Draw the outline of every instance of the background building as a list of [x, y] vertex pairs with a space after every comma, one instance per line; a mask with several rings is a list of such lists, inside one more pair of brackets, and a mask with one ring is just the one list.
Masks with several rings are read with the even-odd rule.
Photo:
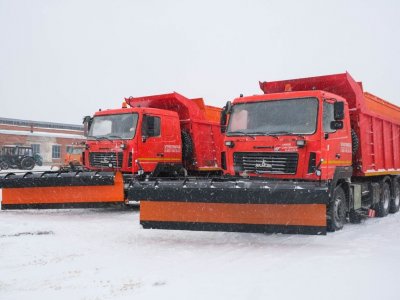
[[83, 125], [78, 125], [57, 123], [37, 121], [3, 118], [0, 117], [0, 148], [4, 145], [32, 145], [34, 153], [39, 153], [43, 158], [44, 164], [56, 164], [61, 163], [69, 147], [75, 144], [83, 142], [87, 139], [83, 136]]

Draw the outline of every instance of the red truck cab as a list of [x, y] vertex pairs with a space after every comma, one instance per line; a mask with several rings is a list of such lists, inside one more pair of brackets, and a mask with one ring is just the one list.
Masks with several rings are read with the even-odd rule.
[[[227, 173], [231, 175], [243, 175], [283, 179], [310, 180], [328, 180], [333, 178], [337, 166], [350, 167], [352, 163], [351, 131], [349, 117], [338, 122], [334, 117], [335, 103], [343, 103], [343, 113], [348, 116], [348, 105], [342, 97], [331, 93], [318, 90], [313, 91], [293, 91], [237, 98], [233, 102], [227, 127], [225, 143], [226, 147]], [[342, 128], [335, 128], [335, 126], [342, 126]]]
[[105, 170], [106, 169], [119, 170], [126, 173], [136, 173], [140, 170], [146, 172], [150, 172], [154, 170], [156, 165], [160, 163], [182, 163], [182, 154], [180, 134], [175, 133], [180, 133], [179, 118], [176, 112], [152, 108], [128, 107], [130, 108], [114, 109], [100, 111], [95, 114], [89, 131], [87, 143], [87, 150], [85, 154], [85, 163], [88, 168]]

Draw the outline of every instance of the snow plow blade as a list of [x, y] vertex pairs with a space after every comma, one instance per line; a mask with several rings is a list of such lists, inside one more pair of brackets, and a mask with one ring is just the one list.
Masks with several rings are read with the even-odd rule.
[[104, 172], [55, 172], [33, 173], [29, 172], [24, 174], [18, 174], [10, 173], [4, 176], [0, 176], [0, 187], [2, 190], [2, 209], [49, 208], [90, 207], [108, 206], [114, 204], [123, 204], [124, 200], [124, 187], [122, 173]]
[[128, 193], [128, 201], [140, 201], [140, 222], [144, 228], [187, 230], [212, 231], [247, 232], [274, 233], [309, 234], [322, 235], [326, 234], [326, 207], [329, 196], [327, 187], [318, 183], [253, 180], [226, 180], [220, 181], [199, 179], [192, 181], [170, 181], [138, 182], [133, 183]]

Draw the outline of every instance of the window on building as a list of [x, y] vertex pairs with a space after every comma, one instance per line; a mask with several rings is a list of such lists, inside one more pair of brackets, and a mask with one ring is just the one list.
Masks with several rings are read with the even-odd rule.
[[66, 151], [69, 155], [70, 154], [73, 152], [73, 146], [66, 146]]
[[40, 155], [40, 144], [31, 144], [32, 150], [33, 150], [33, 154], [39, 153]]
[[53, 145], [52, 148], [52, 157], [53, 159], [57, 159], [61, 158], [61, 146], [59, 145]]

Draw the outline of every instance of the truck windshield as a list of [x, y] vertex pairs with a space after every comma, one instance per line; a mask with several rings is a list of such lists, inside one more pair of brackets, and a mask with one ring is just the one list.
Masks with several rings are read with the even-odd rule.
[[118, 114], [99, 116], [95, 116], [91, 125], [89, 132], [88, 139], [100, 139], [102, 138], [111, 140], [114, 139], [132, 139], [135, 135], [137, 124], [138, 118], [138, 114], [135, 113], [131, 114]]
[[311, 134], [315, 132], [317, 123], [318, 101], [316, 98], [295, 98], [295, 99], [242, 103], [233, 105], [227, 132], [227, 136], [242, 135], [274, 135], [297, 134]]
[[75, 148], [71, 149], [68, 153], [68, 150], [67, 153], [72, 154], [82, 154], [83, 150], [83, 148]]

